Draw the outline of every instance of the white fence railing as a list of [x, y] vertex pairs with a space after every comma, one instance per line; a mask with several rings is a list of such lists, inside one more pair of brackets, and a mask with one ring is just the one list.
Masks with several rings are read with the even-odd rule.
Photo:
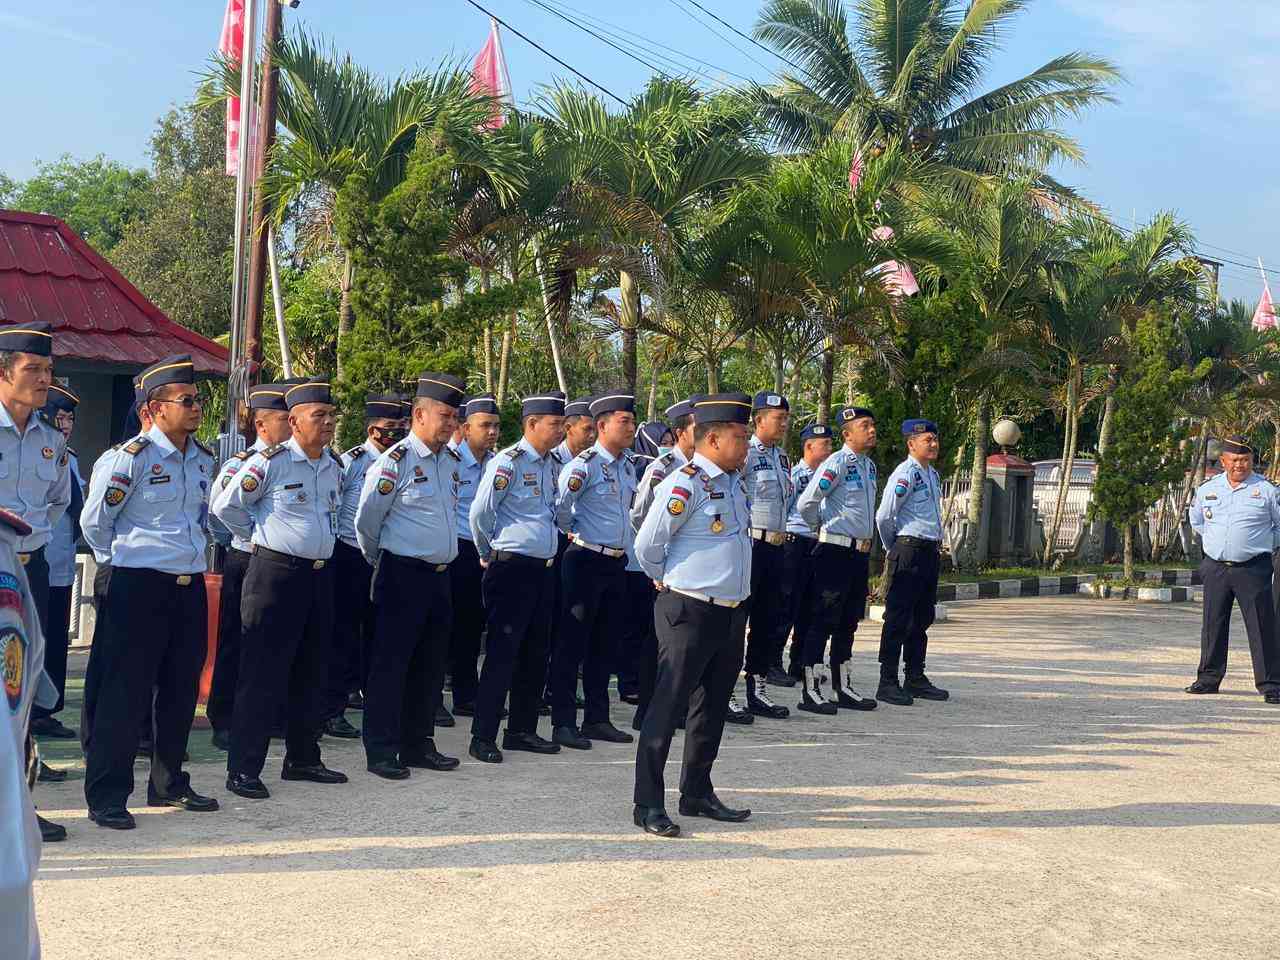
[[[1052, 546], [1055, 551], [1071, 550], [1079, 538], [1092, 498], [1093, 481], [1089, 480], [1074, 480], [1069, 484], [1059, 527]], [[1052, 525], [1059, 489], [1057, 480], [1038, 481], [1034, 483], [1033, 494], [1037, 514], [1044, 525], [1046, 537]]]

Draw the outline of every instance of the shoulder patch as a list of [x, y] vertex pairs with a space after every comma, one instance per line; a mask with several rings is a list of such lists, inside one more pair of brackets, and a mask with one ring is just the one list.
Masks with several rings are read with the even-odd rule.
[[367, 451], [363, 443], [355, 446], [345, 452], [344, 455], [352, 459], [352, 460], [357, 459], [364, 455]]
[[462, 458], [456, 450], [446, 444], [443, 448], [455, 461], [460, 462]]
[[680, 472], [688, 476], [692, 477], [697, 475], [698, 469], [696, 465], [691, 463], [683, 467]]
[[276, 456], [285, 449], [285, 444], [281, 443], [264, 449], [259, 452], [262, 457], [268, 460]]
[[144, 435], [140, 435], [124, 445], [122, 449], [129, 454], [135, 456], [141, 452], [151, 444], [151, 440]]

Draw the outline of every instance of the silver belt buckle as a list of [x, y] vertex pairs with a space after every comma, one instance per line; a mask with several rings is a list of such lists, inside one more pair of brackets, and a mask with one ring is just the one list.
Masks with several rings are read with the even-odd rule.
[[313, 569], [318, 570], [323, 569], [326, 563], [326, 561], [322, 559], [318, 559], [313, 561]]
[[858, 552], [866, 553], [870, 552], [872, 543], [871, 539], [860, 539], [855, 541], [855, 546]]
[[443, 563], [435, 565], [434, 571], [438, 573], [443, 572], [448, 569], [448, 564]]
[[551, 557], [545, 561], [545, 567], [549, 567], [553, 566], [555, 558]]
[[192, 583], [193, 579], [192, 575], [178, 575], [175, 582], [179, 586], [188, 586]]

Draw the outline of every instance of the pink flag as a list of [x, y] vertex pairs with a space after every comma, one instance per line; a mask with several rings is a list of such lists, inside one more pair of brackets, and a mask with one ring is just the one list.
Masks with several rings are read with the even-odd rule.
[[[510, 91], [505, 58], [502, 48], [497, 21], [491, 19], [491, 31], [488, 39], [473, 63], [471, 89], [475, 92], [491, 95], [500, 102], [509, 98]], [[495, 129], [505, 125], [505, 117], [500, 109], [496, 108], [490, 120], [481, 125], [481, 129]]]
[[849, 172], [849, 186], [851, 194], [855, 192], [861, 179], [863, 171], [863, 159], [861, 149], [857, 148], [853, 157]]
[[1268, 285], [1264, 283], [1264, 290], [1252, 320], [1252, 330], [1259, 331], [1277, 328], [1277, 316]]
[[[244, 41], [244, 0], [227, 0], [218, 50], [233, 63], [239, 63], [243, 57]], [[225, 171], [227, 176], [236, 176], [239, 168], [238, 157], [239, 147], [241, 102], [238, 96], [228, 97], [226, 112], [226, 144]]]
[[873, 273], [880, 278], [881, 283], [889, 294], [896, 297], [910, 296], [920, 293], [918, 283], [913, 273], [907, 264], [894, 261], [886, 261], [878, 266]]

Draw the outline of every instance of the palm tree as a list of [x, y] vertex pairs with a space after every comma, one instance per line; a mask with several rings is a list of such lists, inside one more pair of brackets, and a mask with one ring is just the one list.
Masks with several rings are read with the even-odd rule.
[[[1028, 75], [974, 96], [1002, 36], [1027, 0], [861, 0], [847, 5], [839, 0], [767, 0], [753, 33], [756, 39], [796, 66], [770, 87], [752, 90], [780, 144], [788, 150], [810, 150], [832, 135], [854, 138], [876, 150], [893, 140], [942, 169], [952, 185], [967, 190], [984, 175], [1032, 179], [1067, 196], [1073, 195], [1042, 172], [1052, 162], [1082, 159], [1080, 145], [1053, 126], [1111, 98], [1109, 91], [1120, 75], [1107, 60], [1076, 52], [1056, 57]], [[845, 6], [852, 8], [852, 25]]]

